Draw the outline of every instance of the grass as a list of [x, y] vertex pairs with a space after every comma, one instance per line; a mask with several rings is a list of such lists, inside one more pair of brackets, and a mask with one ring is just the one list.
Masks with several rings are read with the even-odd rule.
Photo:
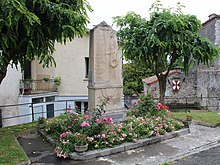
[[21, 163], [28, 160], [28, 158], [21, 147], [20, 146], [17, 142], [16, 138], [16, 134], [26, 130], [36, 129], [37, 127], [37, 122], [32, 122], [34, 123], [23, 124], [15, 126], [0, 128], [0, 164], [8, 165], [12, 165]]
[[192, 119], [196, 121], [202, 122], [210, 124], [215, 124], [220, 122], [220, 116], [216, 115], [219, 113], [215, 112], [192, 112], [188, 113], [184, 112], [173, 112], [173, 113], [175, 117], [175, 118], [186, 119], [186, 115], [192, 115]]

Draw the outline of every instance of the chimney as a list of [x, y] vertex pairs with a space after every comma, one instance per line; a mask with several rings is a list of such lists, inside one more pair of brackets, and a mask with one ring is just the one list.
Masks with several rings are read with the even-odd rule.
[[213, 19], [218, 16], [218, 15], [214, 13], [212, 14], [211, 14], [207, 17], [209, 17], [209, 20]]

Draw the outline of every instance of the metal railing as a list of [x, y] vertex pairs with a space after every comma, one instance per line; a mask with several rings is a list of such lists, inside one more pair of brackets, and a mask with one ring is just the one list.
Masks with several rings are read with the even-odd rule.
[[[50, 106], [51, 105], [53, 105], [53, 110], [54, 116], [58, 116], [58, 115], [63, 113], [68, 109], [74, 110], [75, 102], [79, 101], [77, 100], [57, 100], [59, 101], [54, 101], [38, 103], [27, 103], [21, 104], [5, 105], [1, 105], [0, 108], [0, 127], [2, 127], [2, 121], [5, 120], [17, 120], [17, 119], [21, 121], [21, 122], [17, 124], [25, 123], [35, 121], [40, 117], [38, 116], [43, 116], [47, 117], [48, 116], [48, 112], [46, 108]], [[213, 109], [218, 111], [220, 109], [220, 105], [219, 103], [220, 97], [188, 97], [174, 98], [170, 98], [166, 97], [165, 99], [167, 104], [170, 106], [171, 110], [174, 109], [181, 109], [186, 112], [193, 109], [201, 109], [206, 110]], [[83, 112], [87, 110], [87, 108], [81, 108], [82, 113]], [[127, 105], [128, 101], [126, 98], [123, 102]], [[158, 98], [154, 98], [155, 102], [158, 102]], [[9, 115], [4, 115], [6, 114], [11, 114]], [[15, 111], [17, 112], [19, 113], [15, 113]], [[129, 107], [132, 106], [131, 104]]]
[[42, 93], [46, 91], [51, 92], [57, 91], [57, 87], [53, 79], [49, 79], [45, 80], [21, 80], [20, 83], [20, 93], [23, 94], [31, 94]]

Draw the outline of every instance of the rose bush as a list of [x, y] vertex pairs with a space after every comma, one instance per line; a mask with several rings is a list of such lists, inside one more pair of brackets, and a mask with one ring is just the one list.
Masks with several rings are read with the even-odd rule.
[[[183, 124], [173, 119], [171, 113], [166, 105], [159, 104], [155, 105], [151, 99], [147, 96], [141, 96], [137, 103], [133, 106], [132, 111], [133, 115], [127, 119], [127, 121], [120, 123], [113, 123], [112, 117], [102, 117], [105, 110], [105, 106], [112, 100], [109, 98], [99, 99], [99, 104], [95, 110], [93, 111], [93, 115], [90, 117], [86, 115], [82, 114], [77, 114], [73, 112], [72, 113], [68, 112], [60, 121], [57, 128], [60, 132], [58, 136], [56, 133], [57, 145], [55, 151], [59, 157], [67, 157], [69, 153], [73, 152], [74, 148], [73, 146], [75, 143], [82, 144], [88, 143], [89, 147], [89, 150], [111, 147], [121, 144], [125, 142], [135, 142], [139, 139], [144, 138], [148, 138], [154, 136], [166, 135], [169, 132], [177, 130], [183, 127]], [[55, 124], [54, 126], [51, 122], [47, 127], [48, 128], [52, 127], [54, 131]], [[52, 134], [51, 129], [48, 129], [48, 134]]]

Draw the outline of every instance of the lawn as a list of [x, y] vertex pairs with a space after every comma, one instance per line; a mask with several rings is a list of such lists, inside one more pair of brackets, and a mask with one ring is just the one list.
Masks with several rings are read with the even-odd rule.
[[37, 124], [36, 122], [32, 122], [34, 123], [23, 124], [15, 126], [10, 127], [0, 128], [0, 164], [4, 164], [11, 165], [18, 164], [28, 160], [28, 158], [21, 147], [20, 146], [17, 142], [16, 138], [16, 134], [23, 131], [28, 130], [35, 129], [37, 128]]
[[191, 115], [193, 120], [206, 123], [211, 124], [215, 124], [220, 122], [220, 115], [219, 117], [217, 112], [192, 112], [188, 113], [184, 112], [173, 112], [173, 113], [175, 117], [175, 118], [186, 119], [186, 115]]

